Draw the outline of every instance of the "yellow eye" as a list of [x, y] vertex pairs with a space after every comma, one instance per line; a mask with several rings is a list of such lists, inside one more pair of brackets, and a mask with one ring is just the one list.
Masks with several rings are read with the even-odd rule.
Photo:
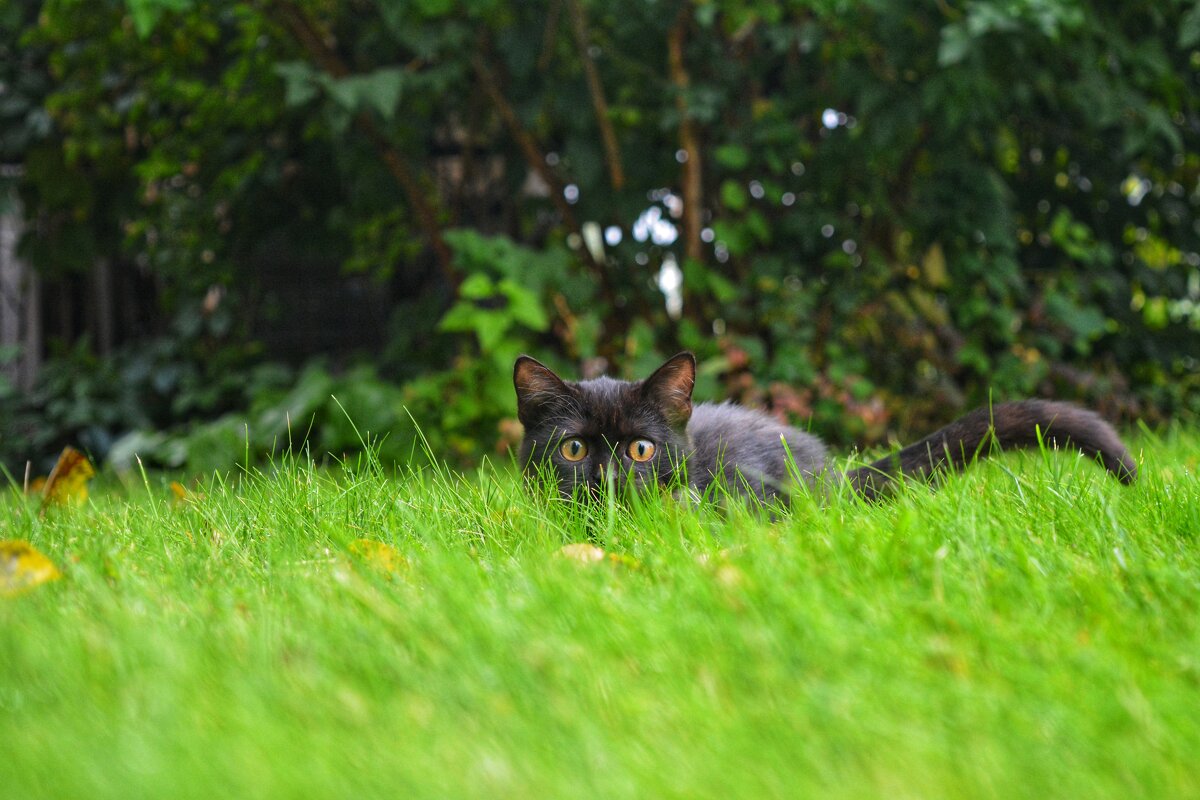
[[631, 442], [628, 448], [628, 455], [636, 462], [644, 462], [649, 460], [653, 455], [655, 451], [655, 446], [652, 442], [642, 439]]
[[587, 445], [582, 440], [573, 438], [564, 441], [560, 448], [561, 455], [568, 461], [573, 462], [577, 462], [583, 459], [587, 454]]

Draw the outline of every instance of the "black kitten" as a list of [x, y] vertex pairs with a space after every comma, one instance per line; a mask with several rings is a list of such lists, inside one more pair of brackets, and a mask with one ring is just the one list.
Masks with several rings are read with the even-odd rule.
[[631, 382], [604, 377], [580, 382], [563, 381], [553, 371], [526, 355], [517, 359], [514, 372], [519, 418], [526, 430], [519, 457], [527, 473], [548, 469], [564, 497], [572, 497], [578, 488], [596, 496], [606, 481], [615, 480], [618, 486], [671, 482], [678, 472], [694, 490], [702, 492], [718, 478], [731, 487], [767, 501], [784, 492], [797, 478], [811, 485], [822, 479], [843, 479], [864, 498], [875, 499], [899, 476], [924, 480], [943, 470], [961, 470], [975, 457], [1002, 448], [1037, 446], [1039, 439], [1052, 446], [1070, 447], [1096, 458], [1124, 484], [1134, 480], [1138, 468], [1113, 429], [1095, 413], [1065, 403], [1035, 400], [999, 404], [972, 412], [913, 445], [869, 465], [836, 477], [828, 475], [825, 445], [815, 436], [779, 423], [764, 413], [730, 404], [692, 403], [696, 364], [691, 353], [679, 353], [643, 381]]

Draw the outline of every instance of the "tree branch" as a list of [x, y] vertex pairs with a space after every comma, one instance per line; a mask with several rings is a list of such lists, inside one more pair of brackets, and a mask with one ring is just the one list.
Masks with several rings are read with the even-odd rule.
[[472, 59], [472, 66], [486, 94], [499, 115], [503, 124], [517, 145], [530, 168], [536, 172], [549, 189], [550, 198], [570, 231], [581, 234], [581, 230], [570, 205], [565, 199], [563, 182], [547, 163], [545, 157], [533, 137], [524, 127], [512, 106], [502, 92], [489, 67], [479, 55]]
[[611, 302], [615, 296], [605, 266], [597, 260], [583, 241], [582, 230], [569, 203], [565, 199], [563, 183], [555, 171], [551, 169], [533, 136], [524, 127], [511, 104], [500, 89], [491, 70], [480, 55], [476, 55], [472, 60], [472, 65], [482, 87], [494, 106], [504, 125], [522, 153], [530, 169], [537, 173], [549, 189], [551, 200], [569, 231], [579, 236], [581, 243], [579, 250], [599, 279], [606, 298]]
[[[355, 124], [369, 139], [386, 167], [401, 188], [436, 259], [440, 270], [451, 287], [458, 286], [458, 276], [453, 264], [452, 254], [444, 240], [436, 206], [428, 200], [426, 188], [413, 173], [401, 152], [368, 114], [364, 112], [355, 116]], [[320, 68], [337, 79], [350, 75], [350, 69], [304, 11], [290, 0], [273, 0], [270, 4], [276, 11], [282, 23]]]
[[611, 122], [598, 68], [590, 54], [590, 40], [585, 13], [579, 0], [566, 0], [570, 13], [573, 31], [600, 132], [610, 176], [611, 185], [614, 190], [622, 189], [625, 181], [618, 140]]
[[549, 66], [554, 54], [554, 44], [557, 37], [557, 32], [561, 10], [562, 0], [552, 0], [547, 13], [547, 19], [543, 34], [542, 51], [537, 62], [538, 71], [545, 71]]
[[684, 63], [684, 46], [687, 30], [689, 5], [685, 4], [668, 34], [667, 44], [669, 75], [675, 90], [675, 103], [680, 118], [679, 129], [680, 147], [685, 156], [681, 172], [683, 211], [683, 232], [685, 257], [699, 261], [704, 260], [701, 236], [702, 207], [701, 155], [698, 135], [688, 109], [687, 94], [690, 84], [690, 78]]

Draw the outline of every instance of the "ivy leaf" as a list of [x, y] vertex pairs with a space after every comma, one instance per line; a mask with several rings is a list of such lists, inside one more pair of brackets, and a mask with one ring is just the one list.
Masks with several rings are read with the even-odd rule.
[[311, 65], [301, 60], [276, 64], [273, 71], [285, 81], [285, 104], [290, 107], [301, 106], [320, 94], [315, 81], [315, 73]]
[[399, 105], [405, 76], [404, 71], [396, 66], [378, 69], [366, 75], [354, 78], [359, 106], [371, 106], [385, 119], [389, 120], [393, 118]]
[[953, 24], [942, 29], [941, 40], [938, 50], [938, 64], [942, 67], [949, 67], [959, 63], [965, 58], [971, 47], [973, 40], [962, 24]]
[[128, 0], [127, 6], [137, 34], [140, 38], [146, 38], [153, 30], [163, 12], [169, 11], [177, 12], [187, 10], [191, 4], [190, 0]]
[[1200, 42], [1200, 3], [1197, 3], [1193, 8], [1184, 14], [1181, 20], [1178, 41], [1178, 46], [1182, 49], [1190, 48]]
[[391, 119], [397, 110], [403, 85], [404, 73], [401, 68], [381, 68], [368, 74], [350, 76], [338, 79], [328, 75], [320, 75], [318, 79], [335, 105], [346, 112], [353, 113], [372, 107], [385, 119]]
[[358, 97], [354, 82], [355, 76], [339, 79], [323, 72], [317, 78], [329, 97], [338, 108], [347, 112], [355, 112], [358, 107]]

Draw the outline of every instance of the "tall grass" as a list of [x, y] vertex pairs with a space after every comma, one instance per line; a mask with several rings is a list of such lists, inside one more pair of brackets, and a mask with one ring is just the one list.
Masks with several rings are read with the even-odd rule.
[[[736, 504], [695, 506], [666, 496], [581, 513], [530, 491], [504, 467], [462, 477], [434, 469], [390, 478], [369, 461], [327, 471], [287, 458], [269, 473], [213, 478], [181, 504], [153, 477], [130, 494], [96, 492], [87, 506], [45, 513], [13, 492], [0, 505], [0, 538], [29, 540], [62, 567], [66, 578], [0, 604], [0, 797], [862, 797], [1200, 797], [1200, 435], [1140, 438], [1141, 479], [1123, 488], [1092, 464], [1065, 454], [1010, 455], [948, 480], [935, 492], [910, 485], [894, 501], [874, 507], [846, 497], [802, 497], [772, 516]], [[619, 557], [587, 565], [556, 555], [564, 544], [590, 540]], [[387, 543], [404, 558], [389, 565], [360, 554], [359, 539]]]

